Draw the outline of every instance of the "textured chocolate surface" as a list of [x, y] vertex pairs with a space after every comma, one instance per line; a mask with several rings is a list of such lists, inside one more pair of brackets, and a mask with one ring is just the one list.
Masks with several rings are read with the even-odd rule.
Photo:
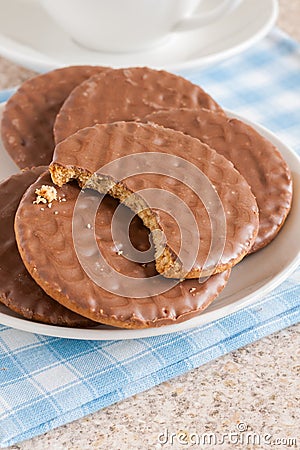
[[[77, 312], [100, 322], [127, 328], [137, 328], [164, 325], [182, 321], [201, 313], [224, 287], [228, 279], [230, 270], [211, 277], [205, 282], [200, 284], [197, 280], [187, 280], [180, 283], [165, 293], [147, 298], [133, 298], [120, 296], [103, 289], [91, 280], [81, 266], [76, 255], [72, 235], [72, 220], [75, 203], [80, 191], [76, 183], [69, 183], [58, 189], [58, 195], [67, 201], [53, 203], [52, 209], [46, 208], [42, 212], [39, 205], [32, 204], [35, 198], [34, 190], [44, 184], [52, 185], [50, 177], [47, 173], [30, 187], [22, 199], [16, 215], [15, 227], [19, 249], [29, 271], [39, 284], [61, 303]], [[80, 209], [76, 220], [83, 224], [82, 237], [84, 241], [91, 233], [95, 233], [97, 245], [107, 260], [116, 271], [131, 277], [151, 277], [156, 275], [154, 263], [142, 264], [129, 260], [118, 251], [110, 233], [112, 218], [118, 202], [107, 195], [98, 209], [94, 224], [95, 229], [87, 224], [90, 202], [101, 195], [93, 191], [88, 191], [90, 197], [84, 207]], [[141, 251], [149, 249], [148, 231], [143, 225], [139, 218], [135, 217], [132, 223], [131, 233], [133, 245]], [[109, 281], [113, 287], [117, 280], [112, 276]], [[121, 205], [124, 210], [131, 213], [125, 206]], [[95, 271], [102, 269], [95, 265]], [[94, 258], [91, 253], [88, 258]], [[160, 277], [164, 282], [168, 281]]]
[[54, 129], [55, 143], [59, 142], [79, 129], [99, 123], [107, 123], [122, 120], [126, 121], [137, 120], [152, 112], [157, 110], [183, 107], [188, 108], [197, 108], [204, 107], [208, 109], [222, 111], [219, 105], [202, 89], [183, 78], [164, 71], [158, 71], [147, 68], [112, 69], [104, 74], [97, 74], [84, 82], [73, 91], [63, 105], [55, 121]]
[[8, 101], [4, 111], [1, 126], [1, 133], [3, 142], [6, 149], [12, 158], [20, 168], [32, 167], [42, 165], [47, 165], [51, 162], [54, 147], [53, 128], [54, 121], [57, 114], [64, 101], [73, 89], [80, 83], [96, 73], [102, 72], [107, 69], [101, 67], [87, 66], [73, 66], [52, 71], [45, 74], [39, 75], [24, 82], [12, 97]]
[[[14, 229], [14, 217], [21, 198], [25, 191], [46, 169], [45, 167], [39, 167], [13, 176], [4, 181], [0, 185], [0, 227], [1, 231], [0, 246], [0, 301], [10, 309], [26, 318], [54, 325], [73, 326], [95, 326], [95, 323], [67, 309], [51, 298], [37, 285], [27, 271], [19, 254], [16, 243]], [[39, 210], [41, 205], [35, 205]]]
[[291, 206], [292, 196], [292, 183], [290, 171], [282, 156], [272, 143], [268, 141], [251, 127], [237, 119], [230, 119], [223, 115], [207, 110], [195, 110], [180, 109], [166, 112], [162, 111], [148, 115], [144, 120], [151, 123], [155, 123], [184, 133], [199, 139], [213, 148], [232, 162], [237, 169], [245, 178], [250, 186], [255, 197], [259, 208], [259, 231], [251, 251], [251, 253], [267, 245], [277, 234], [283, 224]]
[[[108, 163], [126, 155], [143, 154], [151, 152], [158, 153], [160, 158], [156, 166], [151, 166], [152, 173], [145, 174], [142, 167], [138, 174], [122, 181], [122, 185], [131, 192], [151, 188], [162, 189], [175, 195], [184, 201], [194, 216], [200, 232], [200, 247], [192, 268], [185, 278], [195, 278], [209, 270], [217, 272], [226, 269], [237, 263], [251, 248], [258, 230], [258, 213], [256, 201], [246, 181], [227, 159], [198, 140], [177, 131], [167, 130], [163, 127], [132, 122], [117, 122], [112, 124], [103, 124], [81, 130], [57, 145], [50, 170], [54, 181], [59, 182], [55, 177], [55, 172], [61, 169], [69, 173], [69, 177], [76, 176], [84, 170], [90, 175], [97, 171], [103, 174], [107, 173], [103, 166]], [[212, 241], [211, 222], [206, 208], [213, 208], [208, 203], [205, 184], [199, 197], [188, 185], [192, 180], [188, 169], [183, 173], [184, 181], [172, 177], [182, 163], [178, 158], [183, 158], [197, 168], [207, 177], [220, 199], [226, 219], [226, 236], [224, 252], [215, 259], [206, 261]], [[159, 224], [165, 234], [168, 246], [177, 256], [181, 245], [180, 232], [175, 220], [161, 209], [155, 209]], [[119, 161], [117, 168], [135, 170], [138, 166], [136, 159], [132, 157]], [[164, 154], [175, 156], [170, 167], [171, 176], [160, 175], [164, 165]], [[181, 228], [186, 234], [197, 232], [190, 229], [190, 224], [181, 215]], [[118, 180], [117, 172], [113, 179]], [[67, 176], [63, 182], [69, 181]]]

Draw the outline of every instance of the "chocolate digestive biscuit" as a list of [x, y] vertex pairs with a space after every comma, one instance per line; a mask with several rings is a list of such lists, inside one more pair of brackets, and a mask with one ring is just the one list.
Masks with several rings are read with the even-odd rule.
[[54, 148], [53, 126], [57, 113], [65, 100], [73, 89], [79, 84], [94, 74], [107, 70], [106, 68], [94, 66], [71, 66], [36, 76], [24, 82], [8, 101], [4, 109], [1, 126], [1, 136], [5, 148], [17, 165], [21, 168], [28, 168], [43, 165], [48, 165], [51, 161]]
[[[179, 132], [161, 127], [133, 122], [118, 122], [110, 124], [103, 124], [81, 130], [57, 145], [50, 168], [53, 181], [60, 186], [76, 177], [83, 187], [87, 186], [103, 192], [108, 192], [135, 211], [151, 231], [156, 248], [157, 271], [171, 278], [197, 278], [226, 270], [241, 260], [249, 251], [256, 237], [258, 228], [258, 213], [256, 201], [247, 182], [227, 159], [196, 139]], [[174, 200], [167, 201], [164, 205], [148, 206], [142, 190], [155, 189], [167, 194], [184, 208], [182, 214], [175, 211], [175, 218], [167, 210]], [[188, 262], [189, 268], [179, 255], [181, 250], [188, 259], [198, 245], [193, 261]], [[139, 172], [125, 179], [121, 178], [124, 171]], [[211, 248], [215, 237], [218, 251], [211, 255]], [[115, 162], [116, 171], [111, 173], [109, 167]], [[195, 225], [191, 225], [189, 211], [195, 219]], [[184, 241], [179, 237], [183, 231], [188, 238]], [[165, 235], [166, 246], [159, 240]], [[212, 221], [218, 221], [216, 228], [212, 227]], [[182, 225], [178, 226], [176, 219], [180, 219]], [[155, 163], [151, 162], [156, 155]], [[148, 173], [144, 173], [148, 166]], [[214, 208], [219, 205], [218, 211]]]
[[274, 239], [283, 225], [291, 207], [292, 197], [292, 180], [289, 168], [276, 147], [250, 126], [237, 119], [228, 118], [222, 114], [204, 109], [200, 110], [175, 109], [167, 112], [163, 111], [150, 114], [143, 121], [158, 124], [167, 128], [177, 130], [201, 140], [231, 161], [240, 173], [244, 176], [256, 198], [259, 210], [259, 228], [257, 236], [250, 252], [254, 252], [264, 247]]
[[[127, 257], [125, 247], [117, 247], [111, 232], [111, 224], [119, 202], [108, 195], [103, 200], [99, 193], [87, 189], [84, 194], [84, 202], [79, 202], [80, 189], [76, 183], [69, 183], [57, 189], [57, 196], [66, 200], [54, 202], [52, 208], [41, 210], [40, 205], [35, 204], [36, 190], [46, 186], [55, 188], [48, 173], [38, 179], [27, 191], [21, 201], [16, 215], [15, 226], [18, 246], [24, 262], [29, 272], [36, 281], [49, 295], [68, 308], [95, 321], [114, 326], [125, 328], [142, 328], [173, 324], [186, 320], [201, 313], [225, 287], [231, 270], [210, 277], [203, 283], [193, 280], [177, 281], [169, 288], [170, 281], [156, 273], [153, 252], [146, 263], [137, 262]], [[136, 215], [131, 224], [132, 245], [142, 253], [149, 248], [149, 232], [143, 225]], [[140, 290], [133, 289], [134, 296], [127, 293], [130, 280], [146, 282], [143, 297]], [[129, 209], [121, 205], [124, 215], [122, 221], [117, 223], [122, 229], [128, 213], [130, 222], [132, 215]], [[96, 200], [96, 217], [89, 218], [90, 211]], [[78, 226], [79, 244], [74, 233], [74, 227]], [[157, 283], [162, 283], [162, 288], [156, 294]], [[98, 250], [104, 256], [103, 261], [99, 259]], [[103, 263], [107, 261], [108, 267]]]
[[107, 123], [117, 121], [127, 121], [138, 120], [151, 112], [163, 109], [167, 110], [180, 107], [193, 108], [203, 107], [222, 112], [221, 107], [200, 87], [179, 76], [163, 71], [159, 71], [144, 67], [117, 69], [95, 75], [74, 89], [64, 103], [55, 120], [54, 129], [55, 143], [59, 142], [80, 129], [98, 123]]

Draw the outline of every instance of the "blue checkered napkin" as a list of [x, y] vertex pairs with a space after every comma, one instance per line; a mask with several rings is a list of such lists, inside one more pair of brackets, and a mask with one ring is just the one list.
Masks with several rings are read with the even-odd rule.
[[7, 89], [0, 91], [0, 103], [5, 101], [14, 93], [16, 89], [14, 88], [10, 89]]
[[[36, 335], [0, 326], [0, 442], [3, 447], [34, 436], [81, 417], [194, 368], [222, 355], [299, 321], [300, 317], [300, 269], [272, 293], [249, 307], [202, 327], [170, 335], [127, 341], [73, 341]], [[258, 121], [280, 135], [285, 142], [300, 152], [300, 47], [278, 30], [274, 30], [270, 35], [252, 49], [213, 68], [191, 73], [189, 77], [192, 81], [200, 83], [224, 106]]]

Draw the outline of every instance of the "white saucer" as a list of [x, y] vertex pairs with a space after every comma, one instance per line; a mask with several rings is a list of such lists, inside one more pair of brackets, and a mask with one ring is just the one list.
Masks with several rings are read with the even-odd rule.
[[[202, 67], [225, 59], [245, 50], [266, 35], [275, 22], [278, 14], [278, 7], [277, 0], [243, 0], [234, 12], [213, 24], [194, 31], [174, 34], [171, 40], [164, 46], [154, 50], [145, 52], [125, 54], [117, 54], [103, 53], [87, 50], [74, 43], [52, 20], [41, 7], [37, 0], [1, 0], [0, 29], [0, 54], [13, 61], [35, 71], [42, 72], [66, 65], [81, 64], [107, 65], [114, 67], [139, 66], [145, 65], [156, 68], [162, 68], [175, 72], [182, 73], [188, 69]], [[200, 8], [205, 8], [212, 0], [204, 0]]]
[[[252, 126], [260, 133], [272, 142], [281, 152], [292, 171], [294, 190], [292, 209], [283, 228], [271, 244], [258, 252], [247, 257], [243, 261], [233, 268], [228, 284], [218, 298], [200, 315], [182, 323], [163, 327], [135, 330], [109, 328], [101, 325], [94, 329], [83, 329], [60, 327], [33, 322], [20, 318], [3, 305], [0, 304], [0, 323], [17, 329], [51, 336], [76, 339], [113, 340], [143, 338], [181, 331], [204, 325], [212, 321], [226, 316], [254, 303], [279, 285], [296, 269], [300, 262], [300, 242], [299, 238], [300, 218], [300, 160], [298, 156], [273, 134], [264, 128], [231, 112], [227, 111], [228, 116], [239, 118]], [[0, 180], [18, 171], [1, 145], [0, 140]], [[0, 104], [0, 117], [2, 108]]]

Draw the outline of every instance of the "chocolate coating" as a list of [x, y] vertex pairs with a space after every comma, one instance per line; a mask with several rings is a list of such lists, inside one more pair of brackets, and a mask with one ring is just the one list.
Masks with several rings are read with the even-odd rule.
[[32, 78], [24, 82], [8, 101], [4, 111], [1, 126], [1, 135], [4, 146], [12, 158], [20, 168], [32, 167], [42, 165], [48, 165], [51, 161], [54, 148], [53, 125], [57, 114], [63, 103], [73, 89], [79, 84], [96, 73], [102, 72], [107, 69], [102, 67], [86, 66], [73, 66], [55, 70]]
[[[45, 174], [27, 190], [20, 203], [15, 220], [15, 227], [19, 249], [26, 266], [37, 282], [52, 296], [69, 308], [94, 320], [111, 325], [127, 328], [135, 328], [154, 327], [182, 321], [194, 316], [203, 311], [224, 287], [228, 279], [230, 271], [210, 277], [207, 281], [201, 284], [196, 280], [187, 280], [180, 283], [165, 293], [146, 298], [124, 297], [104, 290], [88, 277], [77, 258], [72, 237], [72, 220], [74, 209], [80, 190], [76, 183], [69, 183], [58, 189], [58, 197], [64, 197], [66, 201], [53, 203], [52, 208], [41, 211], [39, 205], [33, 204], [36, 189], [45, 184], [52, 185], [50, 175]], [[154, 264], [150, 262], [146, 266], [129, 260], [117, 252], [110, 230], [113, 215], [118, 202], [110, 197], [105, 197], [98, 210], [94, 222], [95, 230], [86, 224], [90, 203], [100, 196], [96, 191], [88, 191], [88, 200], [79, 211], [76, 220], [83, 225], [81, 235], [84, 241], [95, 232], [96, 242], [102, 253], [116, 271], [131, 277], [151, 277], [156, 274]], [[133, 219], [131, 235], [135, 238], [134, 246], [142, 250], [149, 248], [148, 231], [138, 218]], [[108, 280], [112, 288], [116, 282], [112, 275]], [[89, 247], [86, 248], [88, 259], [93, 261], [93, 254], [89, 254]], [[95, 271], [102, 269], [97, 266], [97, 258], [95, 264]], [[129, 212], [125, 206], [121, 205], [122, 208]]]
[[14, 229], [14, 217], [21, 198], [25, 191], [46, 169], [46, 167], [40, 167], [20, 173], [9, 178], [0, 184], [0, 227], [1, 231], [0, 248], [0, 302], [4, 304], [10, 309], [28, 319], [55, 325], [72, 326], [79, 326], [84, 327], [94, 325], [95, 323], [67, 309], [51, 298], [37, 285], [27, 271], [19, 254], [16, 243]]
[[274, 239], [284, 222], [291, 207], [292, 197], [292, 181], [289, 168], [280, 153], [271, 142], [266, 139], [250, 126], [237, 119], [230, 119], [219, 113], [207, 110], [196, 110], [178, 109], [166, 112], [162, 111], [151, 114], [145, 117], [144, 122], [154, 123], [182, 132], [199, 139], [230, 160], [247, 181], [250, 186], [255, 197], [259, 208], [259, 231], [253, 246], [250, 251], [254, 252], [265, 246]]
[[[258, 213], [256, 201], [246, 181], [227, 159], [196, 139], [179, 132], [158, 126], [133, 122], [117, 122], [112, 124], [103, 124], [81, 130], [57, 145], [50, 169], [54, 182], [60, 183], [60, 169], [65, 176], [63, 183], [85, 172], [89, 177], [95, 173], [106, 174], [105, 164], [128, 155], [132, 157], [120, 161], [117, 167], [135, 170], [138, 166], [138, 162], [132, 155], [140, 153], [158, 153], [161, 157], [155, 166], [151, 166], [152, 173], [145, 174], [142, 167], [139, 174], [121, 181], [120, 188], [134, 193], [142, 189], [162, 189], [173, 194], [184, 201], [194, 216], [200, 232], [200, 247], [192, 267], [188, 273], [172, 275], [172, 277], [196, 278], [210, 273], [225, 270], [240, 261], [252, 246], [258, 230]], [[200, 197], [187, 185], [193, 181], [189, 172], [192, 164], [199, 173], [205, 174], [213, 188], [213, 192], [218, 194], [225, 216], [226, 230], [220, 230], [224, 233], [225, 247], [216, 255], [216, 259], [207, 259], [212, 241], [212, 228], [207, 209], [213, 209], [215, 200], [208, 197], [205, 182], [200, 187]], [[163, 208], [153, 211], [161, 228], [165, 235], [167, 243], [172, 252], [178, 255], [181, 244], [180, 231], [184, 231], [186, 235], [196, 233], [183, 214], [180, 218], [180, 230], [174, 219]], [[182, 158], [191, 165], [182, 175], [184, 179], [171, 178], [182, 163], [179, 158]], [[165, 170], [165, 154], [175, 157], [168, 167], [172, 176], [163, 176], [159, 174]], [[116, 181], [120, 178], [117, 173], [112, 175]], [[188, 252], [192, 252], [193, 248], [184, 248]]]
[[63, 105], [55, 121], [54, 128], [55, 143], [59, 142], [80, 129], [98, 123], [107, 123], [122, 120], [126, 121], [137, 120], [154, 111], [179, 107], [194, 108], [204, 107], [213, 110], [222, 111], [221, 107], [202, 89], [183, 78], [167, 72], [154, 70], [144, 67], [139, 68], [117, 69], [101, 74], [97, 74], [74, 89]]

